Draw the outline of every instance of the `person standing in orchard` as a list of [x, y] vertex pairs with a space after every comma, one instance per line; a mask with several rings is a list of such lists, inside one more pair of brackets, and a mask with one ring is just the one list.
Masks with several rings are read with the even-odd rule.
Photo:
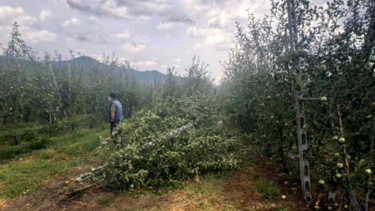
[[111, 136], [117, 125], [118, 125], [122, 122], [123, 118], [122, 104], [117, 100], [117, 97], [115, 93], [110, 93], [108, 100], [110, 101], [109, 112], [109, 117]]

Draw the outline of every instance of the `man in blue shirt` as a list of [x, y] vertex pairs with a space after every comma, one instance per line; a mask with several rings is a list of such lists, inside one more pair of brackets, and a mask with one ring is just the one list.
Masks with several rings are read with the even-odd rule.
[[109, 117], [111, 136], [113, 132], [117, 125], [121, 123], [123, 119], [122, 105], [117, 99], [117, 97], [115, 93], [110, 93], [108, 100], [110, 101], [109, 112]]

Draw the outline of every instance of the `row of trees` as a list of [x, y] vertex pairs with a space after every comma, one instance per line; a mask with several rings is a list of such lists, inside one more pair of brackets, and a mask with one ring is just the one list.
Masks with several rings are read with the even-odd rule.
[[20, 123], [27, 122], [33, 122], [48, 123], [51, 135], [58, 122], [66, 117], [72, 117], [84, 114], [89, 114], [93, 125], [99, 121], [103, 122], [107, 120], [108, 101], [107, 97], [110, 92], [116, 92], [123, 105], [125, 118], [129, 118], [134, 111], [151, 102], [155, 93], [162, 93], [166, 96], [180, 96], [197, 91], [206, 92], [212, 92], [212, 82], [209, 78], [206, 65], [202, 64], [197, 57], [194, 57], [192, 65], [186, 69], [186, 79], [177, 77], [173, 69], [169, 69], [164, 81], [155, 81], [151, 84], [146, 84], [132, 74], [133, 70], [129, 63], [119, 64], [114, 55], [110, 57], [104, 57], [104, 64], [95, 62], [96, 66], [92, 66], [93, 60], [88, 57], [81, 58], [80, 62], [75, 62], [73, 53], [70, 62], [62, 60], [62, 55], [57, 53], [53, 55], [45, 54], [43, 58], [38, 57], [38, 54], [25, 44], [21, 37], [18, 24], [14, 23], [9, 44], [3, 48], [3, 54], [0, 58], [0, 110], [0, 116], [3, 125], [14, 125], [16, 134]]
[[[294, 172], [298, 175], [298, 159], [290, 159], [297, 153], [297, 145], [293, 85], [295, 83], [302, 87], [302, 92], [305, 97], [319, 97], [326, 96], [329, 100], [322, 102], [310, 102], [305, 104], [306, 122], [304, 129], [308, 131], [309, 150], [307, 154], [311, 167], [314, 194], [324, 201], [320, 193], [329, 189], [338, 190], [339, 196], [343, 198], [341, 209], [350, 201], [355, 205], [355, 196], [367, 206], [370, 194], [374, 190], [373, 181], [369, 170], [374, 169], [375, 107], [375, 82], [374, 73], [375, 51], [375, 2], [371, 0], [346, 1], [334, 0], [320, 6], [306, 0], [296, 0], [296, 12], [299, 35], [298, 52], [291, 51], [288, 30], [288, 17], [286, 0], [272, 2], [271, 14], [260, 21], [250, 14], [247, 28], [237, 27], [237, 46], [232, 51], [226, 65], [225, 81], [221, 93], [224, 98], [229, 99], [226, 105], [230, 113], [235, 116], [238, 123], [246, 132], [251, 133], [253, 138], [249, 142], [266, 150], [269, 156], [273, 155], [278, 158], [285, 172]], [[296, 70], [292, 68], [296, 57], [300, 62], [300, 69]], [[339, 138], [345, 138], [344, 143], [339, 143]]]
[[121, 96], [121, 100], [126, 104], [125, 111], [126, 116], [130, 116], [133, 110], [137, 108], [141, 104], [147, 101], [146, 97], [148, 90], [147, 86], [141, 83], [131, 75], [129, 71], [130, 67], [124, 66], [120, 69], [111, 69], [109, 73], [95, 67], [88, 72], [78, 65], [64, 63], [61, 59], [61, 55], [56, 54], [55, 57], [46, 54], [43, 59], [37, 58], [37, 54], [27, 47], [21, 39], [18, 30], [18, 25], [15, 24], [10, 42], [1, 58], [0, 73], [1, 80], [0, 91], [1, 116], [3, 125], [9, 124], [17, 126], [20, 122], [33, 122], [38, 121], [42, 123], [48, 122], [51, 136], [53, 127], [57, 124], [58, 120], [63, 118], [85, 114], [91, 114], [93, 123], [97, 118], [103, 120], [103, 111], [107, 109], [107, 104], [106, 100], [109, 92], [115, 91]]

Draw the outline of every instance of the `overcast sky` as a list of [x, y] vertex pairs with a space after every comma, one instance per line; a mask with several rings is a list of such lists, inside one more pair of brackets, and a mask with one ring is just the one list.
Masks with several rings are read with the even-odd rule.
[[183, 74], [185, 69], [190, 65], [194, 55], [199, 56], [204, 62], [209, 64], [209, 69], [212, 78], [218, 80], [224, 71], [219, 61], [225, 61], [234, 42], [236, 21], [243, 25], [247, 23], [247, 12], [248, 8], [260, 17], [267, 13], [270, 7], [268, 0], [0, 0], [0, 43], [5, 44], [9, 39], [13, 21], [19, 22], [21, 35], [27, 44], [42, 55], [46, 52], [52, 54], [56, 50], [67, 58], [70, 50], [98, 59], [104, 54], [111, 55], [114, 51], [119, 61], [129, 61], [139, 70], [156, 70], [165, 73], [168, 67], [175, 66], [178, 73]]

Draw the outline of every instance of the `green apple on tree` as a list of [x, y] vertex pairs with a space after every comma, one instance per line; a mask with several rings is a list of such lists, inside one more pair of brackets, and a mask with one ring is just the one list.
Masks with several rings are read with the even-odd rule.
[[336, 167], [337, 165], [337, 168], [343, 168], [344, 165], [341, 163], [337, 163]]
[[371, 173], [372, 175], [372, 170], [371, 169], [367, 169], [366, 168], [365, 173], [370, 175]]

